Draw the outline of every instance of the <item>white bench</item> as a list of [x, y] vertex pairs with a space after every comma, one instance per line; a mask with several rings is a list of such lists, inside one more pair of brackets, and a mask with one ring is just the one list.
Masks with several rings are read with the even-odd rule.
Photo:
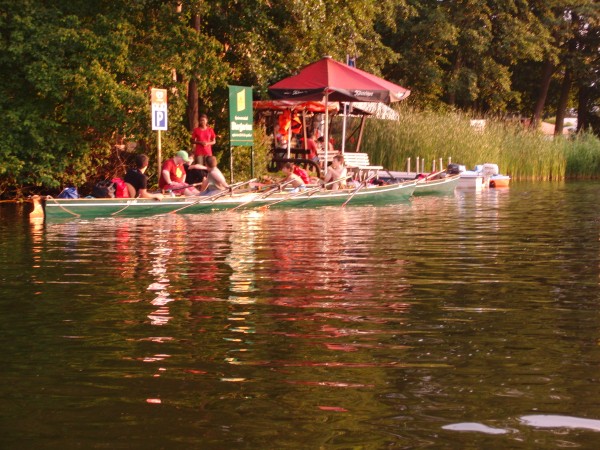
[[[327, 155], [327, 163], [331, 163], [333, 161], [333, 157], [341, 153], [337, 150], [333, 151], [329, 151]], [[321, 163], [325, 161], [325, 153], [322, 151], [318, 151], [317, 154]]]
[[[367, 153], [357, 152], [347, 152], [343, 154], [344, 159], [344, 163], [349, 173], [353, 173], [355, 179], [363, 180], [374, 174], [377, 178], [379, 170], [383, 170], [383, 166], [370, 165], [369, 156]], [[340, 154], [339, 150], [338, 151], [328, 152], [327, 159], [327, 164], [332, 161], [334, 156]], [[324, 152], [318, 152], [318, 155], [321, 161], [325, 161], [325, 156]]]
[[368, 154], [366, 153], [349, 152], [343, 154], [345, 164], [349, 172], [354, 172], [356, 179], [363, 180], [372, 175], [378, 178], [378, 171], [383, 170], [383, 166], [371, 165]]

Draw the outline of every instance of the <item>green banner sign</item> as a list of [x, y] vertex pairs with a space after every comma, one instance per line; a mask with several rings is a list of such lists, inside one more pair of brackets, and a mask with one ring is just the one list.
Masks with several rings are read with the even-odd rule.
[[229, 100], [230, 122], [230, 146], [253, 146], [253, 116], [252, 91], [252, 87], [234, 86], [229, 86]]

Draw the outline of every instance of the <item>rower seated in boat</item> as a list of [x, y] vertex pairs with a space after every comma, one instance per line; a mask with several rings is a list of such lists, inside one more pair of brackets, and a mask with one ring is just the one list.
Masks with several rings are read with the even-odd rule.
[[287, 162], [282, 166], [282, 171], [285, 177], [280, 183], [286, 183], [291, 185], [293, 189], [297, 189], [297, 190], [305, 188], [305, 183], [302, 178], [294, 173], [293, 168], [293, 163]]
[[[335, 155], [324, 179], [324, 184], [329, 186], [327, 187], [332, 190], [337, 190], [346, 187], [347, 170], [344, 164], [344, 159], [343, 155]], [[331, 183], [336, 180], [340, 180], [333, 183]]]
[[200, 189], [201, 191], [201, 195], [210, 195], [218, 191], [224, 191], [230, 188], [223, 174], [217, 166], [217, 158], [211, 155], [205, 158], [205, 163], [208, 170], [207, 176], [203, 181]]
[[184, 164], [186, 162], [191, 162], [187, 152], [185, 150], [181, 150], [163, 164], [159, 183], [159, 187], [164, 191], [170, 191], [178, 195], [184, 195], [188, 196], [192, 195], [196, 195], [200, 192], [194, 187], [186, 184], [186, 174]]
[[164, 197], [161, 193], [150, 193], [147, 189], [147, 183], [148, 177], [144, 174], [148, 166], [149, 159], [147, 155], [143, 154], [137, 154], [135, 157], [135, 163], [136, 167], [128, 170], [124, 177], [124, 181], [126, 184], [129, 197], [136, 198], [148, 198], [160, 200]]
[[309, 176], [307, 171], [299, 167], [296, 164], [292, 163], [292, 169], [293, 173], [301, 178], [304, 183], [305, 184], [309, 184], [310, 182]]

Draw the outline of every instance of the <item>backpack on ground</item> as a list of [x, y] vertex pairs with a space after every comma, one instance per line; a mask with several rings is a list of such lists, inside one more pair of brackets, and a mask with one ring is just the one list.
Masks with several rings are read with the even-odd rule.
[[64, 199], [78, 199], [79, 195], [76, 187], [71, 187], [64, 188], [63, 191], [62, 190], [60, 194], [58, 194], [57, 198]]
[[98, 182], [97, 182], [92, 191], [91, 195], [96, 198], [115, 198], [115, 187], [113, 182], [109, 180], [103, 180]]

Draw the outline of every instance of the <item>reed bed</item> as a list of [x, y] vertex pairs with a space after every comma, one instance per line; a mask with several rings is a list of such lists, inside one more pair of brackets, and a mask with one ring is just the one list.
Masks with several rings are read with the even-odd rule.
[[[501, 173], [510, 175], [517, 180], [551, 180], [600, 178], [600, 141], [596, 136], [586, 133], [567, 138], [553, 138], [524, 128], [520, 123], [516, 122], [487, 119], [484, 129], [471, 127], [469, 115], [459, 113], [443, 113], [409, 110], [402, 110], [400, 122], [368, 119], [360, 149], [370, 154], [372, 163], [381, 165], [392, 170], [407, 170], [407, 159], [411, 158], [411, 169], [415, 171], [417, 158], [426, 164], [420, 171], [430, 171], [434, 160], [438, 169], [440, 157], [445, 168], [449, 161], [464, 165], [470, 170], [477, 164], [497, 163]], [[359, 121], [354, 118], [352, 127]]]

